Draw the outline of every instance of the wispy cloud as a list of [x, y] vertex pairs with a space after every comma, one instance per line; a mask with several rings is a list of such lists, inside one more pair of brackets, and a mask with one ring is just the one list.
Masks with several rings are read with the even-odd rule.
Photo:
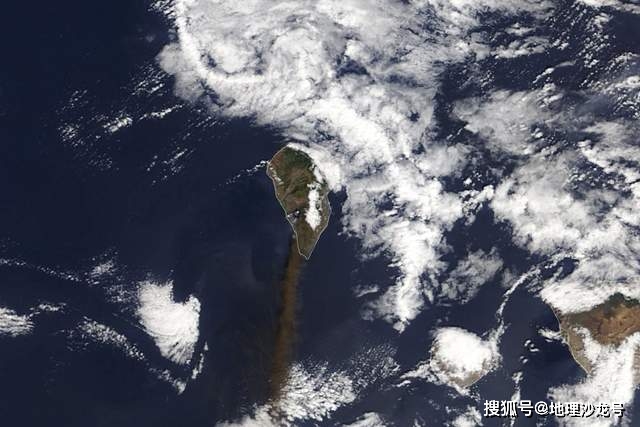
[[0, 335], [6, 335], [14, 337], [31, 333], [34, 326], [30, 315], [21, 315], [10, 309], [6, 308], [0, 307]]
[[[252, 116], [259, 123], [280, 127], [287, 137], [308, 147], [333, 189], [343, 189], [348, 197], [343, 207], [343, 225], [346, 232], [362, 241], [363, 256], [385, 256], [399, 274], [372, 308], [401, 331], [419, 314], [432, 294], [436, 276], [447, 267], [440, 257], [448, 251], [445, 234], [466, 213], [460, 195], [445, 190], [441, 178], [457, 174], [467, 161], [468, 147], [434, 140], [431, 133], [439, 76], [447, 65], [490, 55], [492, 47], [471, 30], [480, 24], [480, 13], [493, 12], [508, 15], [546, 16], [550, 8], [547, 2], [511, 1], [447, 1], [375, 2], [330, 0], [291, 2], [254, 1], [246, 2], [176, 1], [172, 11], [179, 38], [158, 56], [163, 69], [176, 76], [176, 93], [188, 99], [208, 102], [216, 113], [231, 116]], [[534, 53], [543, 40], [524, 40], [517, 54]]]

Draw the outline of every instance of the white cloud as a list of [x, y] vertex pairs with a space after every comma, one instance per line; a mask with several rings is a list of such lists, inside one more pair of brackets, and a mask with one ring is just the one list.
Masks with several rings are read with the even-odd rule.
[[205, 360], [206, 353], [208, 352], [208, 343], [205, 343], [204, 347], [197, 364], [196, 363], [193, 369], [192, 368], [191, 379], [195, 380], [202, 372], [204, 368]]
[[[512, 224], [515, 243], [530, 251], [559, 260], [567, 256], [578, 261], [572, 274], [560, 280], [549, 280], [541, 295], [557, 309], [564, 311], [584, 310], [600, 303], [613, 293], [620, 292], [630, 297], [640, 297], [635, 285], [640, 277], [640, 266], [637, 255], [640, 251], [640, 241], [634, 229], [640, 224], [635, 214], [640, 206], [639, 192], [636, 188], [639, 173], [640, 152], [634, 144], [635, 127], [626, 122], [595, 121], [594, 116], [577, 120], [565, 111], [558, 111], [553, 100], [561, 96], [553, 85], [547, 84], [543, 90], [524, 93], [495, 92], [486, 100], [475, 99], [459, 102], [454, 109], [457, 115], [467, 121], [467, 129], [481, 136], [490, 149], [498, 153], [508, 152], [519, 157], [513, 174], [502, 180], [493, 193], [490, 204], [497, 218]], [[544, 131], [545, 126], [591, 133], [595, 137], [580, 142], [572, 149], [551, 144]]]
[[320, 202], [321, 204], [319, 190], [316, 185], [311, 185], [310, 183], [310, 188], [308, 196], [308, 208], [305, 215], [305, 219], [311, 228], [315, 230], [321, 223]]
[[571, 165], [565, 159], [553, 157], [539, 156], [531, 159], [497, 187], [491, 205], [498, 218], [510, 221], [513, 225], [516, 241], [533, 252], [552, 253], [566, 249], [572, 249], [583, 239], [592, 228], [597, 220], [596, 211], [597, 206], [576, 198], [566, 189], [569, 178]]
[[640, 15], [640, 7], [636, 4], [629, 2], [622, 1], [618, 0], [578, 0], [582, 3], [591, 7], [596, 8], [605, 8], [607, 7], [627, 12], [635, 13]]
[[248, 415], [237, 421], [219, 423], [218, 426], [241, 426], [245, 427], [256, 426], [291, 426], [296, 425], [296, 421], [305, 420], [321, 421], [341, 406], [351, 403], [356, 399], [356, 385], [346, 372], [332, 369], [325, 363], [306, 366], [296, 362], [289, 370], [289, 375], [278, 401], [256, 408], [252, 415]]
[[625, 122], [605, 121], [601, 121], [586, 128], [585, 131], [596, 135], [598, 141], [586, 140], [580, 144], [580, 151], [589, 161], [601, 167], [605, 171], [609, 173], [616, 173], [622, 175], [626, 183], [630, 184], [640, 179], [640, 171], [629, 165], [625, 165], [625, 160], [634, 159], [640, 159], [640, 149], [637, 145], [636, 140], [637, 134], [636, 129], [631, 128]]
[[[320, 422], [327, 419], [339, 408], [355, 402], [361, 393], [377, 381], [382, 381], [397, 373], [398, 367], [393, 358], [395, 350], [386, 344], [364, 350], [353, 355], [346, 366], [339, 368], [333, 367], [326, 362], [296, 362], [290, 367], [287, 380], [277, 400], [253, 409], [252, 413], [237, 421], [217, 424], [223, 426], [297, 426], [303, 421]], [[369, 419], [368, 415], [363, 419]]]
[[[456, 114], [468, 122], [467, 129], [477, 134], [494, 153], [510, 153], [514, 158], [515, 170], [497, 185], [490, 205], [498, 219], [508, 222], [513, 228], [513, 239], [518, 245], [549, 260], [549, 266], [572, 258], [575, 264], [571, 272], [559, 273], [544, 281], [540, 295], [549, 304], [561, 312], [584, 311], [602, 303], [616, 292], [639, 300], [640, 294], [637, 284], [640, 279], [640, 240], [637, 228], [640, 224], [637, 214], [640, 203], [638, 188], [640, 153], [637, 148], [637, 125], [626, 119], [602, 120], [602, 114], [614, 115], [615, 110], [634, 111], [635, 81], [623, 68], [623, 79], [615, 75], [595, 84], [580, 95], [599, 104], [596, 108], [580, 110], [580, 117], [573, 114], [571, 102], [559, 109], [556, 101], [564, 95], [548, 84], [543, 90], [518, 93], [504, 92], [493, 93], [485, 103], [478, 99], [463, 101], [456, 106]], [[596, 368], [582, 383], [555, 387], [549, 392], [557, 401], [603, 401], [631, 403], [635, 388], [633, 363], [638, 337], [634, 335], [618, 348], [602, 346], [592, 341], [588, 341], [588, 352]], [[581, 142], [559, 141], [547, 135], [549, 127], [570, 134], [589, 134]]]
[[535, 126], [547, 123], [551, 120], [551, 113], [544, 103], [549, 103], [549, 97], [554, 95], [548, 92], [538, 90], [527, 92], [511, 92], [504, 90], [499, 90], [490, 93], [487, 98], [472, 98], [456, 102], [454, 106], [454, 112], [458, 117], [467, 122], [466, 129], [483, 137], [488, 147], [495, 151], [518, 155], [524, 155], [532, 153], [537, 148], [532, 134]]
[[113, 346], [121, 350], [128, 356], [139, 361], [143, 361], [146, 359], [143, 353], [135, 344], [131, 343], [127, 337], [108, 326], [90, 319], [85, 318], [77, 327], [78, 332], [81, 338], [85, 340], [90, 339], [99, 343]]
[[[497, 187], [491, 205], [499, 219], [506, 220], [513, 226], [515, 241], [531, 251], [557, 258], [570, 257], [578, 261], [573, 273], [559, 280], [549, 280], [541, 295], [549, 303], [561, 311], [583, 311], [600, 303], [617, 291], [633, 298], [640, 298], [640, 293], [635, 285], [640, 278], [640, 240], [635, 228], [640, 224], [635, 213], [640, 207], [640, 193], [636, 189], [638, 172], [631, 162], [640, 161], [640, 152], [632, 145], [633, 131], [628, 124], [601, 122], [596, 125], [586, 127], [585, 131], [599, 135], [597, 140], [580, 142], [575, 152], [543, 152], [533, 155]], [[599, 182], [587, 174], [592, 168], [585, 165], [585, 160], [602, 169], [603, 173], [613, 174]]]
[[[640, 153], [625, 147], [624, 139], [617, 133], [617, 139], [607, 139], [603, 148], [598, 145], [580, 144], [580, 152], [565, 152], [561, 154], [542, 152], [531, 156], [496, 188], [491, 205], [498, 219], [508, 221], [513, 227], [514, 241], [531, 252], [549, 256], [556, 261], [568, 256], [578, 262], [572, 274], [560, 279], [549, 280], [541, 294], [546, 301], [563, 312], [585, 310], [602, 302], [617, 291], [633, 298], [640, 298], [640, 293], [635, 285], [640, 278], [640, 241], [634, 229], [637, 225], [637, 211], [640, 201], [634, 189], [634, 171], [626, 170], [629, 159], [640, 159]], [[601, 183], [593, 182], [593, 178], [585, 175], [590, 169], [584, 163], [585, 157], [609, 173], [617, 173], [620, 179], [609, 179]], [[616, 148], [605, 148], [615, 142]], [[612, 129], [603, 123], [600, 128]]]
[[125, 115], [121, 115], [104, 124], [104, 128], [110, 133], [115, 133], [122, 129], [126, 128], [132, 125], [133, 121], [131, 117]]
[[[640, 278], [640, 266], [638, 259], [640, 240], [636, 230], [640, 223], [636, 213], [640, 207], [640, 171], [640, 152], [637, 147], [637, 127], [634, 122], [619, 117], [621, 111], [634, 117], [639, 108], [635, 75], [637, 58], [630, 54], [621, 54], [606, 65], [608, 74], [578, 94], [592, 106], [584, 108], [574, 105], [553, 83], [554, 67], [548, 68], [535, 80], [547, 82], [542, 89], [518, 92], [495, 91], [484, 97], [456, 102], [454, 113], [467, 122], [466, 128], [480, 137], [480, 142], [498, 156], [510, 155], [515, 165], [515, 170], [496, 185], [490, 204], [498, 220], [507, 222], [513, 227], [514, 241], [525, 249], [556, 261], [569, 257], [577, 262], [573, 273], [561, 279], [554, 277], [546, 282], [542, 297], [560, 311], [581, 311], [597, 305], [617, 291], [635, 299], [640, 297], [636, 284]], [[599, 40], [585, 40], [585, 47], [578, 56], [585, 61], [592, 61], [596, 48], [601, 49], [609, 35], [600, 27]], [[579, 143], [564, 139], [578, 133], [589, 135]], [[601, 25], [601, 16], [596, 16], [585, 25], [589, 28]], [[575, 66], [575, 61], [556, 66]], [[602, 120], [604, 113], [613, 119]], [[505, 172], [496, 170], [498, 177]]]
[[50, 313], [63, 312], [66, 307], [66, 303], [58, 303], [42, 302], [35, 308], [31, 310], [35, 314], [46, 313]]
[[114, 259], [107, 259], [101, 262], [100, 262], [91, 269], [89, 275], [92, 279], [96, 280], [104, 276], [108, 276], [112, 274], [116, 271], [116, 265]]
[[413, 378], [419, 378], [452, 387], [462, 394], [467, 394], [466, 387], [483, 376], [495, 367], [500, 360], [497, 335], [493, 334], [485, 341], [473, 333], [457, 327], [444, 327], [437, 329], [434, 333], [434, 341], [430, 353], [430, 359], [421, 363], [413, 370], [402, 375], [403, 379], [409, 380]]
[[476, 295], [482, 285], [494, 277], [503, 265], [502, 261], [495, 250], [488, 254], [481, 250], [479, 250], [469, 254], [466, 259], [461, 260], [454, 270], [450, 273], [448, 278], [442, 283], [438, 297], [453, 300], [460, 303], [464, 303], [468, 301]]
[[[178, 43], [167, 46], [158, 59], [165, 70], [176, 76], [176, 93], [188, 99], [196, 99], [206, 91], [216, 92], [215, 112], [231, 116], [254, 116], [258, 123], [280, 127], [287, 138], [305, 144], [333, 190], [343, 188], [348, 196], [343, 209], [344, 230], [361, 240], [365, 256], [385, 255], [399, 274], [380, 301], [371, 307], [402, 331], [433, 295], [433, 278], [445, 268], [439, 257], [448, 249], [443, 236], [464, 213], [458, 196], [444, 191], [439, 178], [457, 173], [466, 162], [467, 147], [437, 144], [429, 137], [438, 77], [445, 63], [457, 63], [473, 55], [486, 56], [487, 48], [471, 30], [479, 24], [479, 12], [492, 11], [515, 15], [527, 12], [541, 18], [549, 7], [549, 3], [510, 0], [492, 1], [433, 1], [395, 2], [352, 0], [328, 0], [295, 2], [256, 0], [250, 2], [177, 0], [172, 11], [178, 34]], [[344, 73], [341, 64], [354, 63], [363, 73]], [[390, 204], [392, 208], [384, 211], [380, 206]]]
[[512, 58], [545, 52], [549, 43], [547, 38], [536, 36], [532, 36], [524, 39], [517, 39], [505, 46], [501, 46], [495, 50], [494, 55], [499, 58]]
[[[149, 373], [159, 380], [168, 384], [179, 394], [183, 393], [186, 388], [188, 379], [175, 377], [169, 369], [161, 369], [153, 366], [139, 347], [127, 337], [110, 326], [106, 325], [85, 317], [73, 330], [69, 331], [69, 338], [73, 339], [75, 343], [79, 343], [80, 348], [84, 349], [88, 343], [97, 343], [101, 345], [110, 346], [119, 350], [126, 356], [143, 364], [149, 371]], [[195, 379], [202, 368], [204, 362], [203, 355], [198, 364], [194, 367], [191, 378]]]
[[157, 284], [146, 280], [140, 284], [138, 293], [139, 297], [139, 306], [137, 312], [141, 323], [149, 335], [153, 337], [162, 355], [174, 362], [180, 364], [187, 364], [191, 361], [196, 343], [199, 335], [199, 324], [200, 302], [193, 295], [185, 302], [176, 302], [173, 298], [172, 283]]
[[14, 337], [31, 333], [34, 326], [30, 315], [20, 315], [11, 309], [0, 307], [0, 335], [5, 335]]
[[465, 412], [457, 416], [450, 424], [451, 427], [475, 427], [483, 425], [481, 415], [478, 409], [474, 407], [469, 406]]
[[[629, 411], [629, 406], [633, 401], [636, 384], [637, 373], [634, 367], [636, 356], [640, 342], [640, 334], [636, 333], [626, 339], [619, 347], [602, 345], [593, 340], [587, 331], [583, 336], [585, 347], [585, 355], [593, 365], [593, 371], [583, 380], [577, 384], [554, 387], [549, 392], [550, 398], [559, 402], [581, 402], [595, 404], [605, 403], [611, 406], [614, 402], [624, 404]], [[615, 425], [619, 421], [617, 417], [608, 418], [569, 418], [557, 419], [561, 425], [574, 426], [606, 426]]]
[[356, 398], [353, 380], [344, 372], [329, 370], [328, 365], [321, 365], [313, 367], [310, 371], [305, 369], [302, 365], [294, 364], [289, 372], [289, 378], [282, 392], [283, 396], [278, 403], [278, 407], [283, 413], [286, 419], [290, 422], [300, 419], [311, 419], [320, 421], [341, 406], [353, 402]]
[[349, 424], [346, 424], [342, 427], [384, 427], [386, 424], [381, 416], [376, 413], [370, 412], [362, 415], [355, 421]]
[[[397, 275], [394, 283], [379, 283], [383, 296], [370, 305], [376, 313], [402, 331], [435, 297], [444, 296], [464, 301], [501, 267], [495, 254], [472, 253], [439, 284], [437, 279], [449, 268], [443, 257], [449, 249], [445, 235], [460, 218], [468, 225], [478, 205], [488, 202], [497, 219], [512, 226], [514, 243], [539, 257], [556, 263], [569, 257], [576, 262], [572, 274], [556, 275], [544, 282], [541, 297], [560, 311], [586, 310], [617, 292], [640, 299], [640, 240], [637, 232], [640, 203], [640, 152], [637, 147], [637, 127], [619, 115], [620, 110], [638, 119], [638, 83], [633, 68], [609, 81], [595, 82], [599, 73], [612, 75], [631, 62], [633, 55], [623, 54], [603, 65], [599, 62], [613, 39], [608, 32], [609, 15], [601, 13], [570, 30], [584, 35], [571, 61], [547, 69], [531, 84], [537, 89], [514, 92], [500, 89], [456, 103], [453, 110], [475, 137], [465, 145], [433, 140], [434, 109], [439, 77], [445, 66], [476, 58], [497, 57], [504, 60], [549, 49], [563, 49], [570, 41], [569, 32], [548, 40], [535, 31], [537, 19], [543, 18], [550, 7], [548, 2], [513, 0], [424, 0], [393, 2], [355, 0], [285, 1], [250, 0], [245, 2], [190, 0], [176, 0], [171, 15], [175, 20], [179, 40], [165, 49], [158, 59], [165, 70], [176, 76], [176, 93], [192, 101], [206, 92], [215, 92], [215, 114], [255, 117], [257, 123], [279, 127], [287, 139], [306, 148], [327, 179], [331, 190], [344, 190], [346, 197], [342, 214], [344, 232], [361, 240], [363, 257], [386, 256]], [[496, 166], [492, 172], [496, 181], [483, 192], [475, 188], [455, 194], [442, 185], [443, 177], [459, 176], [464, 167], [472, 164], [476, 150], [486, 149], [499, 160], [509, 158], [508, 167]], [[479, 11], [528, 16], [526, 27], [516, 24], [504, 29], [508, 42], [496, 48], [485, 42], [483, 34], [472, 30], [479, 24]], [[576, 93], [567, 94], [553, 84], [556, 68], [583, 67], [589, 75]], [[497, 339], [504, 330], [502, 311], [509, 297], [524, 278], [513, 283], [499, 310], [500, 326], [488, 341], [474, 342], [491, 361]], [[616, 0], [580, 0], [590, 7], [636, 11], [636, 6]], [[447, 382], [445, 375], [433, 369], [429, 360], [414, 371]], [[602, 352], [601, 364], [627, 362], [619, 352]], [[617, 115], [603, 123], [601, 107], [609, 102]], [[588, 134], [580, 144], [573, 141], [575, 133]], [[363, 72], [344, 72], [346, 62]], [[567, 95], [577, 95], [581, 105], [573, 104]], [[570, 389], [583, 393], [590, 385]], [[579, 4], [570, 6], [579, 12], [585, 8]], [[492, 80], [482, 75], [480, 85]]]
[[187, 384], [187, 381], [179, 378], [174, 377], [170, 371], [166, 369], [163, 370], [155, 368], [151, 368], [150, 370], [156, 377], [158, 379], [167, 383], [174, 389], [177, 394], [182, 394], [186, 388]]
[[543, 337], [547, 342], [560, 341], [562, 340], [562, 337], [560, 331], [556, 331], [545, 328], [542, 328], [538, 330], [539, 335]]

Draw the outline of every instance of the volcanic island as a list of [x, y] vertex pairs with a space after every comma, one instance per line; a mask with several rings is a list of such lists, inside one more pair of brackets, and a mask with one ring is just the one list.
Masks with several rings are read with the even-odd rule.
[[322, 233], [328, 225], [331, 209], [328, 199], [329, 189], [325, 179], [311, 158], [304, 152], [291, 146], [286, 146], [277, 152], [267, 164], [267, 174], [273, 182], [276, 197], [285, 212], [286, 217], [294, 231], [298, 251], [305, 259], [309, 259]]
[[[593, 371], [594, 367], [586, 354], [585, 343], [582, 331], [586, 330], [597, 343], [607, 346], [617, 347], [628, 337], [635, 333], [640, 331], [640, 302], [626, 297], [619, 293], [613, 295], [603, 303], [587, 311], [564, 314], [554, 311], [559, 321], [561, 333], [567, 344], [573, 357], [588, 375]], [[634, 367], [636, 383], [640, 383], [640, 354], [636, 351]]]

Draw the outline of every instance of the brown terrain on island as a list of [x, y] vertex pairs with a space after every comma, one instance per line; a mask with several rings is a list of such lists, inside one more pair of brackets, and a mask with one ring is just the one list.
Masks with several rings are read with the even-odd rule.
[[276, 196], [285, 212], [287, 220], [291, 225], [295, 234], [298, 251], [305, 259], [309, 258], [328, 223], [331, 210], [328, 198], [328, 187], [311, 159], [306, 153], [291, 147], [287, 146], [276, 153], [268, 163], [267, 172], [273, 183]]
[[[593, 368], [592, 364], [585, 354], [584, 338], [580, 331], [586, 329], [594, 340], [600, 344], [608, 346], [618, 346], [629, 336], [640, 331], [640, 302], [626, 298], [620, 294], [615, 294], [602, 304], [583, 312], [562, 314], [557, 312], [555, 314], [559, 321], [562, 335], [565, 339], [574, 358], [578, 363], [588, 374], [592, 372]], [[636, 354], [636, 368], [640, 366], [640, 355]], [[635, 369], [637, 383], [640, 378], [640, 369]]]
[[267, 164], [267, 174], [273, 182], [276, 197], [284, 211], [294, 233], [289, 254], [280, 286], [281, 297], [269, 383], [272, 416], [280, 417], [279, 401], [288, 379], [290, 365], [293, 361], [296, 336], [297, 285], [304, 265], [304, 260], [309, 258], [328, 223], [331, 210], [328, 199], [328, 187], [324, 179], [310, 157], [305, 153], [289, 146], [279, 150]]

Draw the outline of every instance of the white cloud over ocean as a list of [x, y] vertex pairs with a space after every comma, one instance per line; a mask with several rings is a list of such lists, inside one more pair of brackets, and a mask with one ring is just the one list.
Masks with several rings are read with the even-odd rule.
[[417, 379], [422, 379], [454, 388], [461, 394], [468, 394], [465, 385], [481, 378], [487, 373], [497, 366], [501, 359], [498, 349], [499, 337], [495, 334], [490, 334], [488, 338], [484, 339], [469, 331], [456, 327], [442, 327], [434, 331], [434, 340], [430, 350], [430, 358], [418, 364], [415, 369], [403, 374], [402, 378], [406, 380]]
[[[592, 372], [584, 379], [575, 384], [570, 384], [553, 387], [549, 392], [550, 398], [559, 402], [569, 402], [574, 401], [590, 403], [594, 405], [605, 403], [611, 406], [614, 403], [625, 405], [628, 417], [630, 406], [633, 401], [638, 377], [635, 366], [640, 343], [640, 334], [636, 333], [630, 336], [618, 347], [603, 345], [597, 342], [591, 337], [586, 329], [582, 335], [585, 347], [584, 354], [594, 368]], [[558, 418], [559, 424], [565, 426], [601, 426], [620, 425], [618, 417], [581, 419], [567, 417], [563, 419]], [[628, 425], [628, 418], [623, 420], [622, 425]]]
[[190, 363], [194, 353], [194, 348], [199, 336], [200, 301], [192, 295], [184, 302], [178, 302], [174, 300], [172, 282], [159, 284], [149, 281], [144, 281], [139, 288], [139, 304], [137, 312], [141, 323], [149, 335], [153, 337], [162, 355], [177, 364], [186, 364]]
[[34, 325], [30, 315], [21, 315], [10, 309], [2, 307], [0, 307], [0, 335], [11, 336], [13, 337], [30, 334], [33, 329]]
[[399, 2], [350, 0], [229, 2], [225, 1], [177, 0], [171, 11], [179, 37], [158, 56], [163, 69], [176, 77], [176, 93], [193, 101], [208, 92], [216, 93], [210, 102], [212, 110], [227, 116], [253, 116], [259, 124], [279, 127], [289, 140], [305, 145], [334, 190], [343, 189], [347, 195], [342, 214], [344, 231], [360, 240], [364, 256], [385, 256], [397, 273], [395, 280], [372, 306], [377, 314], [402, 331], [433, 297], [438, 275], [448, 266], [440, 259], [449, 249], [445, 236], [457, 220], [472, 213], [462, 195], [446, 191], [441, 181], [444, 176], [458, 174], [467, 161], [470, 148], [433, 139], [433, 116], [439, 76], [447, 65], [490, 55], [531, 55], [546, 47], [543, 38], [523, 40], [521, 50], [493, 52], [481, 35], [471, 32], [479, 23], [480, 12], [493, 12], [516, 16], [523, 13], [540, 20], [551, 10], [548, 2], [512, 1], [421, 1]]
[[[252, 408], [252, 412], [237, 420], [218, 423], [220, 427], [296, 426], [303, 420], [312, 420], [317, 423], [321, 423], [330, 417], [333, 412], [356, 401], [365, 390], [377, 381], [383, 381], [397, 373], [398, 366], [394, 359], [395, 351], [385, 344], [367, 349], [354, 355], [344, 367], [335, 367], [328, 363], [309, 360], [302, 362], [295, 362], [289, 369], [287, 380], [277, 400]], [[382, 420], [376, 413], [366, 414], [352, 425], [366, 426], [371, 425], [381, 426]]]
[[[450, 266], [447, 256], [452, 250], [449, 234], [456, 224], [472, 225], [480, 206], [488, 207], [496, 221], [510, 231], [511, 243], [549, 265], [571, 259], [572, 269], [541, 280], [540, 296], [558, 311], [571, 312], [592, 308], [616, 292], [640, 299], [640, 219], [640, 154], [636, 140], [640, 110], [639, 58], [631, 53], [619, 53], [601, 62], [614, 38], [609, 35], [611, 14], [620, 11], [636, 12], [636, 7], [618, 0], [583, 0], [570, 5], [577, 27], [563, 30], [551, 2], [516, 0], [485, 1], [453, 0], [365, 1], [361, 0], [275, 1], [175, 0], [168, 15], [174, 20], [177, 37], [158, 57], [161, 67], [176, 78], [176, 93], [187, 99], [207, 103], [215, 115], [253, 118], [257, 124], [277, 127], [288, 141], [304, 148], [316, 162], [332, 190], [346, 194], [341, 213], [343, 232], [359, 240], [362, 258], [385, 258], [396, 277], [370, 288], [379, 295], [367, 304], [375, 317], [384, 319], [402, 332], [428, 305], [441, 299], [464, 304], [506, 267], [499, 250], [466, 248], [463, 259]], [[483, 69], [483, 60], [510, 61], [572, 49], [570, 57], [547, 66], [538, 76], [514, 89], [493, 84], [494, 70]], [[442, 75], [454, 65], [465, 65], [475, 90], [452, 102], [450, 114], [464, 126], [459, 135], [438, 136], [437, 99]], [[554, 388], [553, 394], [608, 397], [610, 391], [600, 383], [609, 366], [629, 365], [627, 346], [601, 352], [594, 376], [579, 385]], [[475, 167], [490, 157], [494, 162], [490, 168], [491, 182], [475, 188]], [[496, 39], [478, 28], [488, 14], [508, 18], [504, 28], [492, 28]], [[496, 345], [476, 338], [473, 343], [486, 360], [496, 360]], [[562, 84], [569, 66], [583, 73], [572, 90]], [[502, 312], [510, 294], [518, 287], [519, 280], [511, 286], [499, 311], [500, 322], [495, 339], [504, 331]], [[464, 183], [464, 190], [445, 185], [450, 178]], [[537, 30], [546, 26], [559, 27], [545, 33]]]

